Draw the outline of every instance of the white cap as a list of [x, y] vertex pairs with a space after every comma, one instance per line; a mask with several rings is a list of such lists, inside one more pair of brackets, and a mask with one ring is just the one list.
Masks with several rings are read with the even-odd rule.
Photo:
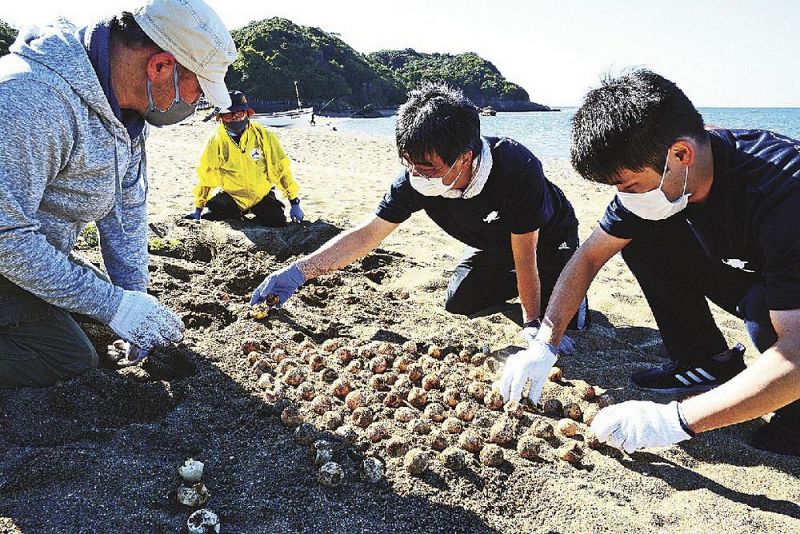
[[224, 79], [228, 67], [237, 57], [236, 47], [227, 28], [214, 10], [201, 0], [147, 0], [146, 4], [134, 11], [134, 17], [141, 28], [159, 47], [173, 55], [180, 64], [195, 74], [206, 97], [211, 104], [225, 110], [231, 103]]

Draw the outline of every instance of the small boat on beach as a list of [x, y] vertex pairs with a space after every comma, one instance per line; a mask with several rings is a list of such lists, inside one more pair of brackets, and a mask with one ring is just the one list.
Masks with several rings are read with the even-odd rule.
[[485, 116], [494, 116], [498, 113], [497, 112], [494, 108], [490, 106], [487, 106], [480, 109], [480, 115]]
[[310, 125], [314, 114], [314, 107], [308, 107], [306, 108], [301, 108], [285, 111], [270, 113], [260, 113], [252, 115], [252, 120], [256, 120], [263, 125], [275, 128], [290, 128], [300, 126], [305, 126]]

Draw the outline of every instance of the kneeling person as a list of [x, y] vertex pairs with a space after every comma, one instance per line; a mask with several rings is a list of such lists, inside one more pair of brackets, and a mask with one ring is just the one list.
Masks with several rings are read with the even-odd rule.
[[[603, 409], [592, 423], [600, 438], [629, 451], [679, 442], [701, 432], [746, 421], [774, 411], [775, 416], [755, 433], [753, 443], [757, 448], [800, 456], [800, 248], [800, 151], [800, 142], [765, 130], [704, 129], [703, 119], [679, 87], [655, 73], [643, 70], [610, 81], [590, 92], [575, 116], [572, 134], [572, 161], [576, 169], [589, 180], [616, 186], [618, 191], [597, 228], [567, 266], [545, 315], [545, 322], [535, 343], [539, 350], [511, 360], [504, 372], [505, 395], [516, 398], [518, 389], [508, 386], [545, 374], [556, 357], [553, 348], [600, 267], [619, 251], [636, 277], [651, 308], [671, 363], [634, 374], [631, 379], [638, 388], [664, 393], [692, 393], [713, 389], [679, 403], [661, 404], [633, 401]], [[754, 364], [745, 369], [742, 346], [729, 349], [709, 310], [707, 299], [743, 320], [754, 344], [762, 354]]]
[[[276, 135], [249, 118], [255, 113], [249, 106], [245, 95], [239, 91], [230, 91], [232, 105], [225, 111], [220, 111], [217, 116], [219, 127], [206, 145], [197, 170], [199, 181], [194, 190], [195, 209], [187, 218], [213, 220], [240, 219], [248, 212], [254, 214], [256, 223], [271, 227], [282, 227], [287, 225], [283, 203], [275, 196], [275, 186], [280, 188], [290, 203], [290, 216], [293, 222], [301, 222], [304, 216], [298, 195], [299, 188], [291, 173], [289, 160], [285, 154]], [[222, 189], [209, 200], [209, 195], [217, 188]]]
[[[373, 216], [357, 227], [340, 235], [309, 256], [269, 276], [253, 295], [252, 303], [261, 302], [271, 293], [279, 296], [281, 305], [307, 280], [343, 267], [373, 250], [387, 236], [416, 211], [423, 210], [444, 231], [467, 245], [464, 257], [451, 278], [444, 307], [452, 313], [468, 315], [520, 295], [525, 334], [535, 335], [540, 314], [547, 302], [560, 272], [578, 246], [577, 221], [572, 206], [559, 188], [545, 178], [540, 161], [527, 149], [509, 138], [485, 138], [480, 136], [480, 121], [477, 109], [461, 92], [441, 85], [428, 85], [411, 93], [408, 101], [399, 110], [396, 129], [397, 150], [406, 167], [395, 179]], [[585, 327], [586, 309], [585, 305], [571, 322], [572, 327]]]

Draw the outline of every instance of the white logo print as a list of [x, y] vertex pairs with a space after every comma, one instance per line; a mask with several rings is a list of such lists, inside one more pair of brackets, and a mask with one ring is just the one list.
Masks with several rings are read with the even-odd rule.
[[732, 258], [728, 259], [722, 260], [723, 263], [731, 267], [742, 270], [743, 271], [752, 273], [756, 271], [746, 269], [746, 267], [748, 262], [738, 259]]
[[570, 250], [570, 249], [569, 245], [565, 242], [563, 242], [559, 245], [558, 250]]
[[256, 162], [260, 160], [262, 156], [262, 151], [258, 148], [254, 148], [249, 154], [252, 160]]
[[496, 220], [499, 220], [500, 216], [498, 211], [491, 211], [483, 220], [483, 222], [488, 223], [490, 223]]

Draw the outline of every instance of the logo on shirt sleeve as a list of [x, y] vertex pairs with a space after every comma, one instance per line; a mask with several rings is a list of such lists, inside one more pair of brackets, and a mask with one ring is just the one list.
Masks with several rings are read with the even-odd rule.
[[730, 258], [732, 259], [725, 259], [721, 262], [731, 267], [742, 270], [743, 271], [752, 273], [756, 271], [748, 269], [746, 269], [748, 262], [740, 259]]
[[483, 222], [487, 223], [487, 224], [500, 219], [499, 212], [497, 211], [491, 211], [483, 220]]
[[252, 160], [256, 162], [261, 160], [263, 154], [261, 150], [259, 148], [255, 148], [250, 151], [250, 156]]

